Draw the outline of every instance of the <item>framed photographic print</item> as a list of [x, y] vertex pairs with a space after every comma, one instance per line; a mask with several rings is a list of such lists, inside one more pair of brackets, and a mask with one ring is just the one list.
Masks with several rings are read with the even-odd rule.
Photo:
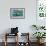
[[46, 0], [37, 0], [37, 14], [39, 17], [40, 18], [46, 18]]
[[37, 9], [36, 16], [36, 24], [39, 25], [46, 25], [45, 22], [46, 24], [46, 0], [37, 0], [36, 3], [36, 11]]
[[10, 18], [13, 19], [24, 19], [25, 17], [25, 8], [10, 8]]

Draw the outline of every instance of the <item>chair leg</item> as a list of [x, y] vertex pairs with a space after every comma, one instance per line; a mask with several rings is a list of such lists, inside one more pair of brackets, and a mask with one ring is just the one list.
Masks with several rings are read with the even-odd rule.
[[4, 45], [5, 43], [5, 46], [7, 46], [7, 42], [5, 41]]

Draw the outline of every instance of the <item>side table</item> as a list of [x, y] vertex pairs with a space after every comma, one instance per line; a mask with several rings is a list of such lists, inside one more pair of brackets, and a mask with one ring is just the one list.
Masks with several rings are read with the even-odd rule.
[[[11, 38], [9, 37], [11, 36], [16, 36], [16, 37], [15, 41], [16, 39], [17, 41], [15, 46], [18, 46], [18, 37], [18, 33], [13, 34], [7, 33], [5, 35], [5, 46], [7, 46], [8, 42], [7, 43], [7, 38]], [[6, 36], [10, 36], [8, 37]]]

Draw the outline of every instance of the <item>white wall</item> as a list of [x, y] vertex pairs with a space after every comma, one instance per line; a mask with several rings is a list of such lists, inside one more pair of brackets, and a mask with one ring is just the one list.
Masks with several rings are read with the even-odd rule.
[[[0, 34], [5, 33], [3, 32], [8, 32], [9, 30], [8, 31], [6, 30], [12, 27], [17, 27], [15, 26], [19, 27], [19, 32], [30, 32], [31, 36], [32, 35], [32, 31], [33, 32], [31, 28], [32, 23], [33, 24], [36, 24], [36, 0], [0, 0]], [[25, 8], [25, 19], [10, 19], [10, 8]]]

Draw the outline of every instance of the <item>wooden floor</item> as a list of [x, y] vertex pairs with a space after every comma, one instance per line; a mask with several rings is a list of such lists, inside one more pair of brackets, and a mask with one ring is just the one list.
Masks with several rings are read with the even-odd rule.
[[[7, 46], [15, 46], [15, 41], [14, 43], [10, 42], [10, 44], [9, 42]], [[37, 43], [32, 42], [31, 44], [30, 42], [30, 46], [37, 46]], [[3, 45], [5, 44], [0, 42], [0, 46], [5, 46]], [[44, 45], [40, 45], [42, 46], [46, 46], [46, 43], [42, 44]], [[24, 46], [25, 46], [25, 45], [24, 44]]]

